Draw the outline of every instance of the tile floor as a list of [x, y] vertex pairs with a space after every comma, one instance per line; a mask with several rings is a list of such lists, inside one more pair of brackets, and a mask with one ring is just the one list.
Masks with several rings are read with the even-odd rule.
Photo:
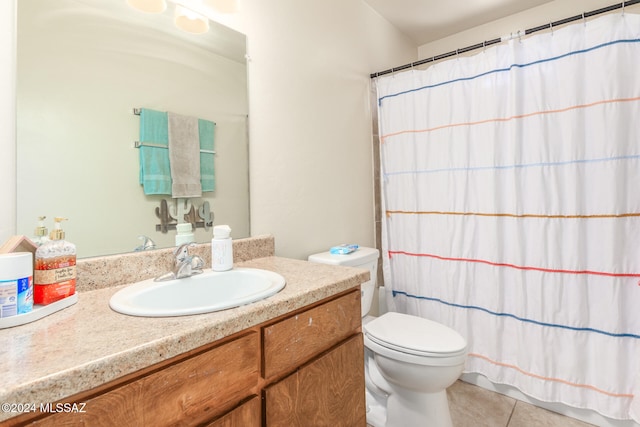
[[546, 410], [501, 394], [493, 392], [465, 382], [458, 381], [447, 390], [451, 415], [454, 427], [588, 427], [593, 425]]
[[532, 405], [498, 393], [493, 392], [465, 382], [458, 381], [447, 390], [452, 421], [454, 427], [590, 427], [591, 425]]

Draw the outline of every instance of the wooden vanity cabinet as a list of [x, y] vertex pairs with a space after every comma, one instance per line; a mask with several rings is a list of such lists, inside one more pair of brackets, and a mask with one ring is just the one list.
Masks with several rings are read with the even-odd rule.
[[354, 335], [342, 344], [297, 370], [285, 378], [265, 388], [263, 392], [265, 407], [265, 425], [269, 427], [314, 426], [339, 427], [366, 426], [366, 412], [364, 388], [364, 364], [361, 358], [353, 356], [357, 354], [363, 354], [363, 344], [361, 335]]
[[259, 396], [252, 396], [248, 401], [244, 402], [236, 408], [230, 411], [214, 421], [202, 425], [205, 427], [259, 427], [262, 425], [261, 408], [261, 400]]
[[[360, 310], [361, 301], [360, 292], [357, 290], [262, 328], [264, 356], [264, 376], [270, 384], [263, 389], [265, 427], [311, 426], [318, 427], [324, 426], [337, 427], [365, 426], [364, 357]], [[269, 381], [284, 373], [289, 374], [277, 381]]]
[[[200, 425], [208, 423], [231, 411], [255, 392], [260, 377], [259, 334], [252, 331], [223, 344], [191, 353], [188, 357], [182, 356], [163, 364], [150, 372], [124, 382], [119, 381], [105, 390], [96, 390], [62, 400], [66, 402], [80, 402], [85, 403], [82, 413], [60, 412], [35, 421], [32, 425], [43, 426], [141, 426]], [[226, 426], [225, 422], [213, 425]]]
[[236, 334], [89, 391], [62, 400], [62, 402], [85, 402], [83, 413], [27, 414], [6, 421], [2, 426], [27, 425], [50, 426], [159, 426], [260, 427], [295, 426], [314, 427], [365, 426], [365, 407], [363, 347], [360, 312], [360, 290], [354, 289]]
[[347, 294], [292, 315], [262, 327], [262, 336], [264, 356], [264, 365], [263, 376], [268, 381], [286, 372], [290, 372], [310, 359], [360, 331], [361, 326], [360, 305], [360, 291], [354, 291]]

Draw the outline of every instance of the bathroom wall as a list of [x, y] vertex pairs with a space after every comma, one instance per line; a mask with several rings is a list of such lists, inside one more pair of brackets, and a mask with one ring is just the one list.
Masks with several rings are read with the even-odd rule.
[[[268, 233], [276, 237], [276, 255], [303, 259], [336, 243], [356, 242], [362, 245], [374, 245], [374, 220], [371, 124], [369, 101], [369, 73], [418, 59], [416, 47], [361, 0], [319, 0], [302, 2], [295, 0], [240, 0], [240, 13], [222, 22], [248, 35], [249, 70], [251, 229], [253, 236]], [[6, 221], [15, 222], [15, 214], [5, 213], [15, 208], [15, 181], [0, 182], [1, 197], [0, 226], [4, 227]], [[0, 151], [12, 150], [13, 133], [0, 129]], [[3, 88], [10, 76], [9, 66], [0, 67], [0, 79]], [[0, 1], [0, 15], [4, 18], [14, 7]], [[0, 235], [0, 241], [12, 234], [6, 228]]]
[[16, 198], [15, 189], [16, 185], [15, 140], [15, 50], [16, 40], [15, 35], [16, 5], [10, 1], [2, 1], [0, 5], [0, 95], [0, 144], [0, 244], [4, 243], [7, 238], [14, 234], [16, 223]]
[[331, 0], [313, 1], [281, 0], [249, 0], [241, 2], [240, 15], [229, 25], [248, 35], [250, 116], [251, 222], [252, 234], [272, 233], [275, 237], [277, 255], [305, 259], [310, 254], [325, 250], [333, 244], [353, 242], [368, 246], [374, 246], [374, 219], [371, 120], [369, 101], [370, 73], [396, 65], [416, 60], [416, 47], [361, 0]]

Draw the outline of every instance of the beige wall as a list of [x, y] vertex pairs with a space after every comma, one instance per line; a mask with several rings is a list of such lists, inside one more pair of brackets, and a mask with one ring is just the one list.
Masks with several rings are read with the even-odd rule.
[[16, 40], [14, 31], [16, 17], [15, 13], [16, 7], [12, 1], [1, 1], [0, 6], [0, 147], [0, 245], [15, 232], [16, 220], [16, 211], [15, 207], [16, 201], [15, 186], [16, 188], [15, 143], [15, 53]]
[[361, 0], [333, 0], [311, 1], [287, 0], [251, 0], [243, 3], [251, 62], [249, 66], [251, 181], [251, 213], [253, 234], [270, 233], [275, 234], [276, 254], [301, 259], [339, 243], [355, 243], [368, 246], [374, 245], [373, 156], [369, 99], [370, 73], [416, 59], [416, 48]]

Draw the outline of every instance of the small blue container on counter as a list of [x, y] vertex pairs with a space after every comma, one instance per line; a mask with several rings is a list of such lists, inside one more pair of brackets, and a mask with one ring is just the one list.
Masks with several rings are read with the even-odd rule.
[[31, 312], [33, 309], [33, 254], [26, 252], [15, 252], [17, 253], [0, 254], [0, 318], [10, 317]]

